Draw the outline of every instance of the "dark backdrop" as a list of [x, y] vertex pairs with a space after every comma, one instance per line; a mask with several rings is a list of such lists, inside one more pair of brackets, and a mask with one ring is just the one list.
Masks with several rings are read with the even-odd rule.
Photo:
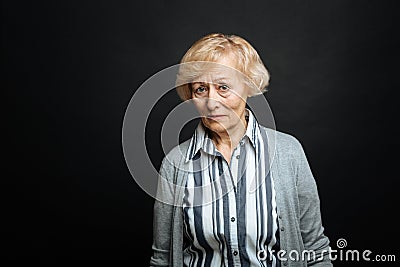
[[[350, 249], [369, 249], [375, 254], [398, 254], [398, 168], [399, 164], [398, 95], [399, 85], [397, 8], [396, 1], [244, 1], [233, 3], [226, 1], [40, 1], [2, 1], [2, 55], [5, 114], [7, 124], [4, 128], [3, 153], [7, 156], [2, 179], [5, 183], [2, 213], [2, 240], [5, 247], [3, 259], [14, 262], [62, 264], [67, 263], [121, 263], [146, 267], [151, 252], [153, 199], [141, 190], [131, 177], [125, 163], [121, 143], [121, 128], [125, 109], [136, 89], [150, 76], [166, 67], [177, 63], [193, 42], [209, 32], [237, 33], [254, 45], [271, 73], [271, 84], [266, 96], [274, 113], [277, 129], [296, 136], [303, 145], [318, 184], [324, 225], [335, 249], [337, 238], [345, 238]], [[158, 167], [163, 156], [158, 142], [161, 120], [169, 108], [179, 102], [176, 95], [170, 94], [154, 114], [147, 138], [154, 140], [149, 147], [154, 165]], [[336, 262], [336, 266], [356, 265], [354, 262]], [[363, 263], [359, 266], [374, 266], [377, 262]]]

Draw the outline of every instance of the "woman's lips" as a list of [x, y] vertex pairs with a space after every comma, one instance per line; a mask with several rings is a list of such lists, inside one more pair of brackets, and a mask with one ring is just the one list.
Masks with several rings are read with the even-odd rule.
[[209, 119], [215, 120], [219, 120], [225, 117], [227, 115], [207, 115], [206, 118]]

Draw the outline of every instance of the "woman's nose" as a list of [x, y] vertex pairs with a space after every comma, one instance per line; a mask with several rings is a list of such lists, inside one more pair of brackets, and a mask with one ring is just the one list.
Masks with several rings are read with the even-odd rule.
[[210, 86], [209, 84], [209, 92], [208, 97], [206, 101], [207, 107], [209, 110], [213, 110], [217, 108], [220, 104], [220, 103], [218, 100], [219, 97], [216, 86], [211, 84]]

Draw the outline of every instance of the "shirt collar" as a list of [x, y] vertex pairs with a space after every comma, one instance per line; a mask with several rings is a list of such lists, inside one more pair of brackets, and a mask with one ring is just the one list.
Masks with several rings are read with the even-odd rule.
[[[189, 147], [186, 154], [185, 161], [187, 162], [192, 159], [198, 153], [200, 149], [209, 154], [216, 156], [217, 154], [216, 148], [214, 144], [209, 136], [208, 129], [203, 125], [202, 121], [200, 121], [190, 141]], [[260, 126], [252, 112], [248, 109], [246, 109], [246, 113], [248, 116], [248, 123], [246, 131], [244, 135], [241, 140], [242, 143], [243, 139], [247, 137], [250, 141], [257, 154], [257, 148], [259, 140], [260, 130]]]

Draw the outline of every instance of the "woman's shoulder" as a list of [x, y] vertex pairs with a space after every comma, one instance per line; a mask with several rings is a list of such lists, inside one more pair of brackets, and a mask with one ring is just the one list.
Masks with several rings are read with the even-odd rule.
[[[297, 155], [303, 151], [303, 149], [299, 139], [292, 134], [280, 131], [260, 125], [260, 129], [265, 130], [267, 137], [269, 146], [274, 148], [275, 152], [281, 154], [295, 156], [293, 155]], [[191, 139], [189, 139], [173, 147], [166, 155], [163, 160], [164, 163], [169, 163], [169, 165], [177, 166], [180, 165], [185, 164], [185, 160], [190, 143]]]
[[176, 166], [185, 162], [185, 159], [188, 148], [190, 143], [190, 139], [187, 140], [175, 146], [171, 149], [169, 151], [165, 156], [163, 160], [163, 162], [168, 162], [172, 165]]
[[273, 145], [277, 151], [277, 152], [293, 154], [293, 153], [297, 153], [302, 150], [302, 145], [298, 138], [296, 137], [292, 134], [276, 130], [276, 129], [269, 128], [262, 126], [261, 127], [262, 129], [266, 131], [268, 141], [269, 145]]

